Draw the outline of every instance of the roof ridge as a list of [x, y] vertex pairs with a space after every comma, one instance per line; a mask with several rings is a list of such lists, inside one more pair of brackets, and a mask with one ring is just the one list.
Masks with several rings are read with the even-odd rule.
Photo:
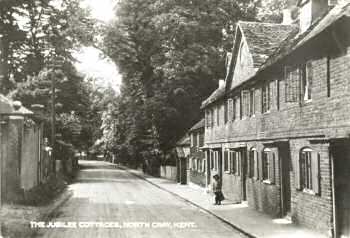
[[240, 20], [236, 23], [241, 24], [239, 23], [255, 24], [269, 25], [278, 26], [295, 26], [292, 24], [288, 24], [276, 23], [264, 22], [252, 21], [248, 21]]

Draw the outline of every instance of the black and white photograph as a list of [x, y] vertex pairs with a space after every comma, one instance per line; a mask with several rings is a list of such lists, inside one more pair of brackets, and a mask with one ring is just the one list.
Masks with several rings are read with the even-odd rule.
[[350, 238], [350, 0], [0, 0], [0, 238], [296, 238]]

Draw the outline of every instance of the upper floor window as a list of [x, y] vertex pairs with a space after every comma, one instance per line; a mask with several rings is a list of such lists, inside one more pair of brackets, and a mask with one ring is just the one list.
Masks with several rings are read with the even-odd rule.
[[299, 98], [300, 78], [300, 72], [299, 68], [294, 68], [287, 66], [285, 68], [285, 102], [297, 102]]
[[228, 107], [228, 111], [227, 116], [229, 121], [233, 121], [234, 120], [233, 116], [234, 110], [234, 100], [232, 99], [228, 99], [227, 105]]
[[213, 127], [214, 125], [214, 109], [211, 109], [210, 112], [210, 126]]
[[302, 90], [303, 100], [306, 101], [311, 100], [312, 98], [312, 85], [313, 73], [312, 64], [311, 62], [307, 62], [307, 63], [303, 65], [302, 78]]
[[262, 88], [262, 113], [268, 112], [270, 110], [271, 104], [270, 83], [268, 82], [264, 84]]
[[228, 121], [228, 112], [229, 104], [229, 100], [227, 100], [226, 102], [225, 100], [224, 107], [224, 123], [227, 123]]
[[216, 116], [216, 120], [218, 127], [220, 124], [220, 106], [217, 106], [216, 112], [217, 112]]
[[242, 93], [242, 117], [249, 117], [250, 115], [250, 91], [246, 90], [243, 90]]
[[250, 91], [250, 113], [251, 117], [253, 114], [254, 116], [256, 112], [255, 109], [255, 91], [256, 90], [252, 89]]

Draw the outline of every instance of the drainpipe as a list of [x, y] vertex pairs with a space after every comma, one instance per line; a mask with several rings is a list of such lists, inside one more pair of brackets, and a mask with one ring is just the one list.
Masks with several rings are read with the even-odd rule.
[[331, 237], [336, 238], [338, 237], [337, 220], [336, 202], [335, 189], [335, 174], [334, 161], [334, 157], [332, 153], [332, 147], [330, 147], [329, 150], [329, 154], [331, 165], [331, 177], [332, 195], [332, 204], [333, 222], [333, 232], [330, 232], [333, 234], [330, 234]]

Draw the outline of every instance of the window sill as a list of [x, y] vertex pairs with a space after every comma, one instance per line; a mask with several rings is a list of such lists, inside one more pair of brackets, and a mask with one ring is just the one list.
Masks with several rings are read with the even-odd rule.
[[317, 194], [315, 192], [309, 189], [304, 188], [302, 191], [304, 193], [315, 196]]
[[230, 174], [230, 171], [224, 171], [225, 174]]
[[268, 114], [270, 114], [271, 111], [269, 110], [267, 111], [262, 113], [263, 115]]
[[273, 183], [269, 180], [268, 179], [266, 180], [261, 181], [265, 184], [272, 185]]

